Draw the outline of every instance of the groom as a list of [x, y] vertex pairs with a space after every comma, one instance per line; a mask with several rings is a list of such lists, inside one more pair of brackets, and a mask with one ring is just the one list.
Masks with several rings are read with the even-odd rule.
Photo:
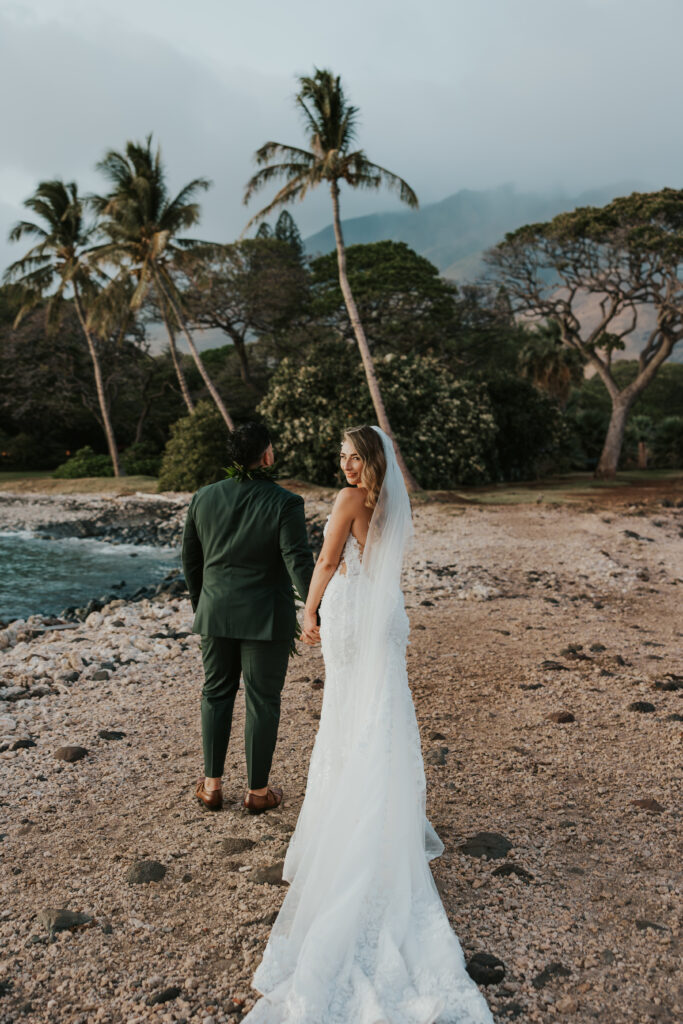
[[295, 631], [296, 617], [292, 583], [301, 599], [305, 602], [313, 570], [313, 559], [306, 533], [303, 499], [277, 485], [266, 471], [275, 461], [267, 428], [254, 422], [237, 426], [228, 440], [229, 478], [202, 488], [191, 499], [183, 534], [182, 563], [195, 617], [192, 631], [200, 634], [205, 679], [200, 703], [205, 776], [197, 780], [196, 797], [210, 811], [222, 808], [221, 780], [229, 741], [234, 701], [243, 675], [246, 708], [245, 743], [249, 788], [242, 803], [253, 815], [280, 805], [283, 790], [267, 786], [280, 718], [280, 699]]

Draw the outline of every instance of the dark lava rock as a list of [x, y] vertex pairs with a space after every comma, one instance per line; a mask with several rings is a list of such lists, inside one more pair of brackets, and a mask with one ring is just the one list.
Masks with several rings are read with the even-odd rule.
[[87, 756], [88, 750], [80, 746], [68, 745], [57, 749], [54, 754], [55, 758], [69, 763], [73, 763], [78, 761]]
[[445, 740], [446, 736], [440, 732], [435, 730], [431, 730], [429, 734], [429, 738], [433, 741], [440, 740]]
[[319, 678], [315, 678], [311, 684], [311, 688], [315, 690], [322, 690], [324, 687], [324, 681]]
[[101, 729], [98, 733], [99, 738], [109, 741], [122, 740], [126, 735], [126, 733], [121, 731]]
[[180, 996], [182, 990], [177, 986], [171, 986], [148, 996], [145, 1002], [147, 1006], [152, 1006], [168, 1002], [177, 998]]
[[108, 935], [113, 933], [113, 926], [107, 922], [101, 925], [101, 930], [103, 934]]
[[94, 673], [92, 677], [93, 681], [107, 681], [110, 677], [110, 672], [106, 670], [102, 669]]
[[636, 919], [635, 921], [636, 927], [640, 930], [652, 929], [658, 931], [664, 932], [669, 931], [668, 927], [659, 924], [645, 919]]
[[182, 876], [181, 880], [183, 883], [187, 883], [191, 881], [193, 877], [191, 873], [187, 872]]
[[249, 873], [248, 877], [250, 881], [257, 883], [275, 885], [284, 885], [282, 874], [284, 863], [280, 861], [272, 865], [255, 868]]
[[254, 840], [244, 837], [228, 837], [222, 840], [222, 849], [225, 854], [230, 855], [235, 855], [244, 852], [253, 848], [256, 844]]
[[0, 980], [0, 998], [8, 994], [11, 990], [13, 983], [11, 980]]
[[646, 701], [639, 700], [633, 702], [628, 705], [628, 710], [643, 713], [649, 713], [657, 711], [655, 705]]
[[424, 600], [420, 602], [421, 607], [422, 606], [429, 607], [433, 607], [435, 603], [429, 600]]
[[525, 684], [519, 684], [519, 688], [525, 690], [529, 691], [538, 689], [543, 688], [543, 684], [539, 682], [535, 683]]
[[35, 741], [31, 739], [23, 738], [17, 740], [13, 742], [10, 748], [12, 750], [25, 749], [37, 746], [36, 745]]
[[574, 722], [575, 720], [574, 714], [563, 709], [562, 711], [552, 712], [546, 716], [549, 721], [561, 724]]
[[72, 672], [67, 672], [60, 676], [61, 680], [66, 683], [72, 683], [77, 681], [80, 677], [80, 673], [76, 671], [70, 671]]
[[666, 808], [653, 798], [642, 798], [644, 799], [631, 800], [631, 805], [654, 812], [661, 812]]
[[502, 960], [490, 954], [484, 953], [475, 953], [466, 964], [466, 971], [477, 984], [484, 985], [499, 984], [505, 976], [506, 969]]
[[548, 671], [569, 671], [568, 667], [556, 661], [552, 660], [544, 660], [541, 664], [541, 668]]
[[443, 746], [439, 746], [431, 749], [425, 757], [425, 764], [432, 766], [444, 766], [446, 763], [446, 755], [448, 752], [448, 747]]
[[133, 863], [126, 875], [126, 879], [130, 884], [135, 884], [160, 881], [165, 876], [167, 869], [164, 865], [157, 861], [153, 860], [141, 860]]
[[667, 720], [679, 722], [683, 721], [683, 714], [677, 713], [671, 713], [667, 716]]
[[44, 926], [52, 936], [58, 931], [70, 930], [84, 925], [89, 923], [94, 919], [89, 915], [64, 909], [47, 908], [39, 912], [37, 918], [39, 923]]
[[561, 962], [553, 961], [546, 965], [542, 971], [532, 979], [532, 984], [536, 989], [540, 989], [546, 985], [553, 977], [568, 977], [571, 973], [570, 969], [564, 966]]
[[665, 692], [672, 692], [683, 691], [683, 677], [679, 675], [671, 675], [664, 679], [655, 681], [653, 685], [653, 689]]
[[528, 871], [522, 867], [511, 862], [507, 862], [493, 869], [492, 874], [496, 876], [508, 876], [513, 874], [519, 876], [523, 881], [528, 881], [532, 880], [534, 876]]
[[471, 856], [481, 857], [485, 856], [491, 859], [504, 858], [513, 845], [506, 837], [499, 833], [482, 831], [469, 838], [457, 848], [462, 852]]
[[600, 643], [595, 643], [590, 645], [589, 650], [596, 653], [602, 652], [606, 650], [606, 646]]

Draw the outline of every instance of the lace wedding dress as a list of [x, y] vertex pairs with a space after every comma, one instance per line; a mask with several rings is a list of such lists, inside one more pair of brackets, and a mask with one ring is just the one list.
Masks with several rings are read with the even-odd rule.
[[325, 686], [319, 729], [311, 757], [306, 795], [285, 860], [283, 876], [290, 885], [252, 984], [263, 997], [245, 1019], [250, 1024], [494, 1024], [487, 1003], [466, 971], [462, 949], [445, 913], [427, 862], [443, 852], [443, 845], [425, 817], [425, 778], [417, 723], [407, 677], [405, 653], [409, 630], [400, 584], [401, 559], [412, 528], [409, 502], [389, 438], [376, 428], [382, 437], [388, 466], [363, 553], [352, 534], [347, 538], [341, 562], [325, 591], [320, 610], [322, 651], [325, 664]]

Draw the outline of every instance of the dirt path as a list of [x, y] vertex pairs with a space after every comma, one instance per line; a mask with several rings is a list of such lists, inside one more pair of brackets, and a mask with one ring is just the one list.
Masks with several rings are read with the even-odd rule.
[[[683, 1020], [683, 999], [675, 973], [680, 966], [683, 615], [682, 510], [655, 506], [631, 509], [610, 505], [608, 510], [587, 513], [570, 507], [424, 505], [416, 509], [417, 539], [404, 581], [412, 628], [408, 667], [423, 739], [431, 818], [447, 846], [433, 873], [466, 956], [483, 951], [504, 961], [504, 979], [483, 989], [497, 1021], [671, 1022]], [[254, 1000], [249, 983], [283, 894], [280, 886], [261, 883], [251, 873], [281, 860], [301, 802], [321, 701], [322, 658], [309, 649], [291, 662], [273, 780], [284, 785], [287, 800], [282, 810], [253, 819], [233, 807], [243, 793], [242, 702], [238, 703], [225, 783], [232, 804], [216, 816], [202, 812], [191, 795], [201, 764], [198, 724], [200, 658], [187, 600], [166, 597], [134, 604], [114, 603], [73, 630], [32, 635], [29, 623], [0, 632], [0, 736], [2, 787], [0, 802], [0, 1022], [219, 1022], [238, 1019]], [[506, 856], [489, 860], [462, 851], [459, 845], [479, 832], [499, 833], [511, 844]], [[92, 917], [79, 928], [50, 935], [41, 910], [66, 909]], [[157, 860], [166, 870], [162, 880], [134, 885], [126, 875], [139, 860]], [[54, 758], [63, 744], [79, 744], [89, 752], [74, 764]], [[570, 712], [573, 722], [548, 720], [554, 712]], [[628, 710], [633, 701], [649, 702], [653, 711]], [[310, 511], [319, 516], [323, 505], [312, 499]]]

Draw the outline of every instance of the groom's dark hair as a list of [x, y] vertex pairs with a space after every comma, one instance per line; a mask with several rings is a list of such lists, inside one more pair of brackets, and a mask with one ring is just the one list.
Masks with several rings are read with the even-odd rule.
[[271, 443], [271, 439], [268, 430], [263, 424], [254, 422], [247, 422], [237, 426], [230, 435], [227, 442], [227, 452], [230, 463], [235, 463], [243, 467], [248, 468], [258, 463], [265, 451]]

